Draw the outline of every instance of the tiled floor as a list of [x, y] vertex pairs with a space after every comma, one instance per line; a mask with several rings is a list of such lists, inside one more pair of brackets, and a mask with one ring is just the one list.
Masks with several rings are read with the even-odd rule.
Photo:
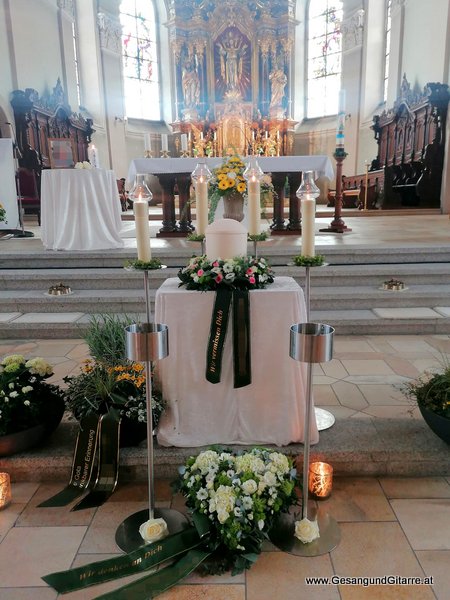
[[[281, 552], [267, 541], [262, 554], [250, 571], [242, 575], [202, 578], [194, 573], [177, 586], [159, 596], [163, 600], [246, 600], [351, 599], [359, 600], [382, 599], [424, 600], [431, 599], [448, 600], [450, 585], [450, 481], [443, 478], [408, 479], [336, 478], [331, 498], [321, 504], [338, 522], [341, 534], [340, 544], [330, 553], [319, 557], [300, 557]], [[125, 518], [147, 506], [147, 486], [142, 484], [130, 484], [119, 487], [109, 501], [99, 508], [70, 513], [68, 508], [36, 508], [37, 504], [61, 488], [61, 484], [15, 483], [13, 487], [13, 503], [0, 513], [0, 599], [5, 600], [54, 600], [58, 595], [41, 580], [42, 575], [110, 557], [120, 552], [114, 541], [116, 529]], [[306, 585], [305, 577], [365, 578], [389, 576], [400, 577], [433, 577], [433, 585], [363, 585], [335, 584]], [[64, 595], [67, 600], [88, 600], [128, 582], [140, 575]], [[171, 506], [183, 511], [183, 499], [177, 496], [172, 497], [168, 481], [156, 481], [157, 506]]]
[[[413, 600], [450, 599], [450, 479], [438, 478], [391, 479], [387, 478], [342, 478], [335, 478], [333, 494], [322, 506], [339, 522], [342, 538], [339, 546], [329, 554], [312, 558], [296, 557], [279, 551], [267, 542], [264, 552], [252, 569], [244, 575], [204, 579], [194, 575], [159, 597], [163, 600], [271, 600], [325, 599], [362, 600], [375, 598]], [[147, 488], [146, 484], [130, 484], [121, 486], [106, 504], [99, 508], [71, 513], [68, 508], [36, 508], [37, 504], [62, 487], [56, 483], [15, 483], [13, 487], [13, 503], [0, 513], [0, 600], [53, 600], [58, 596], [39, 578], [47, 573], [105, 558], [120, 552], [115, 543], [115, 530], [126, 517], [147, 506]], [[450, 353], [450, 335], [426, 336], [336, 336], [334, 360], [315, 368], [314, 387], [316, 403], [325, 407], [339, 418], [420, 417], [397, 388], [404, 381], [440, 364], [442, 353]], [[44, 356], [55, 365], [55, 382], [76, 371], [80, 362], [87, 356], [87, 348], [80, 339], [28, 341], [0, 341], [0, 355], [15, 352]], [[334, 575], [345, 578], [394, 576], [403, 577], [433, 577], [433, 585], [350, 586], [342, 584], [306, 586], [305, 576], [330, 577]], [[160, 480], [157, 484], [158, 505], [183, 509], [182, 497], [172, 497], [168, 481]], [[117, 581], [63, 596], [69, 600], [88, 600], [120, 586]]]

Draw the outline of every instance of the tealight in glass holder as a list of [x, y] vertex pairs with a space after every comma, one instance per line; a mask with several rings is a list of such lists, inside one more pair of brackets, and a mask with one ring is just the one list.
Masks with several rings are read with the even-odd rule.
[[316, 500], [324, 500], [331, 496], [333, 476], [333, 467], [327, 463], [321, 462], [312, 462], [309, 467], [309, 471], [308, 486], [311, 497]]
[[11, 488], [10, 477], [8, 473], [0, 473], [0, 510], [7, 507], [11, 501]]

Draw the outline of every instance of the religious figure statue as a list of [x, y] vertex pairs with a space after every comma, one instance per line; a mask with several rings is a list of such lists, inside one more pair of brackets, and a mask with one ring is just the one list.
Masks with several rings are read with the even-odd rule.
[[243, 59], [247, 46], [243, 41], [236, 36], [232, 31], [228, 31], [228, 35], [224, 41], [217, 44], [220, 56], [221, 78], [225, 81], [227, 90], [232, 91], [237, 90], [243, 71]]
[[274, 70], [270, 73], [269, 78], [270, 83], [271, 81], [271, 93], [270, 108], [281, 107], [284, 94], [284, 90], [287, 83], [287, 77], [283, 70], [279, 66], [275, 66]]
[[184, 65], [182, 76], [182, 84], [185, 108], [193, 108], [199, 104], [200, 98], [200, 80], [193, 60], [187, 60]]

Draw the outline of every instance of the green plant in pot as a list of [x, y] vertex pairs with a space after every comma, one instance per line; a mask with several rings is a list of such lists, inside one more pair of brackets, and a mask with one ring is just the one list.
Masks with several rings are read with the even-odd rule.
[[403, 392], [405, 396], [417, 403], [422, 415], [432, 431], [447, 443], [450, 444], [450, 364], [446, 360], [441, 369], [436, 372], [426, 372], [416, 380], [406, 383], [403, 388]]
[[[134, 363], [126, 359], [125, 338], [125, 327], [137, 321], [128, 315], [103, 314], [91, 316], [90, 323], [84, 338], [88, 346], [92, 360], [85, 361], [78, 375], [67, 377], [64, 380], [67, 385], [65, 392], [66, 406], [76, 419], [80, 420], [89, 413], [104, 414], [111, 410], [117, 410], [121, 418], [120, 439], [120, 446], [131, 446], [137, 444], [147, 437], [146, 381], [144, 366], [139, 363]], [[164, 407], [161, 393], [152, 386], [152, 412], [153, 426], [156, 427]]]
[[40, 357], [27, 359], [22, 355], [16, 354], [3, 357], [0, 363], [0, 455], [4, 456], [30, 448], [54, 431], [60, 422], [64, 412], [63, 391], [57, 386], [45, 381], [53, 375], [53, 367], [47, 361]]

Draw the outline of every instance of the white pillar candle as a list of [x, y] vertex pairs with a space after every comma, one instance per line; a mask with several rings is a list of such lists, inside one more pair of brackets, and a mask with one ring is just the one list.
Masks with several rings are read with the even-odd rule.
[[188, 143], [187, 134], [181, 134], [181, 150], [183, 151], [187, 151], [188, 145]]
[[138, 259], [147, 262], [151, 260], [150, 232], [149, 223], [149, 212], [148, 201], [139, 196], [139, 200], [134, 200], [133, 207], [135, 219], [136, 235], [137, 249]]
[[336, 149], [344, 150], [344, 138], [345, 116], [345, 90], [340, 90], [339, 95], [338, 114], [336, 136]]
[[168, 135], [166, 134], [162, 134], [161, 137], [161, 148], [163, 152], [166, 151], [168, 151]]
[[315, 255], [315, 199], [313, 198], [306, 197], [301, 199], [301, 215], [302, 219], [301, 226], [301, 247], [302, 249], [301, 254], [304, 256], [309, 256], [314, 257]]
[[94, 144], [92, 143], [88, 148], [88, 159], [93, 168], [99, 168], [99, 162], [98, 151]]
[[196, 197], [196, 229], [198, 235], [204, 235], [206, 228], [208, 224], [208, 183], [203, 177], [199, 177], [196, 183], [195, 189]]
[[248, 206], [249, 228], [249, 235], [260, 235], [260, 217], [261, 213], [260, 196], [260, 183], [258, 179], [252, 176], [248, 181]]
[[147, 151], [151, 151], [151, 135], [148, 133], [144, 135], [144, 150]]

